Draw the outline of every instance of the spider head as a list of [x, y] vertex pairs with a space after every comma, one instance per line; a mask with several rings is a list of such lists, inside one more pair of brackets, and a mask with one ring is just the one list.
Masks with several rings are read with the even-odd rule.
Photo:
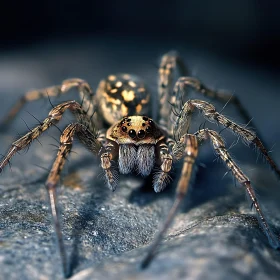
[[107, 138], [119, 144], [132, 144], [136, 145], [149, 144], [156, 144], [160, 140], [161, 140], [165, 137], [159, 127], [155, 124], [153, 120], [145, 116], [130, 116], [122, 118], [119, 122], [118, 121], [115, 125], [111, 126], [107, 132]]

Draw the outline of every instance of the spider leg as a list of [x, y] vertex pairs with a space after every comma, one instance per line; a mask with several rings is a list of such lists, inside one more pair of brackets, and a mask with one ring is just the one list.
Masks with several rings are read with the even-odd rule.
[[13, 142], [5, 157], [4, 157], [0, 163], [0, 174], [4, 167], [8, 164], [10, 160], [15, 154], [17, 152], [27, 147], [33, 140], [38, 138], [43, 132], [56, 123], [61, 119], [64, 112], [68, 109], [74, 114], [79, 123], [83, 124], [88, 127], [89, 131], [93, 134], [95, 143], [98, 148], [100, 148], [100, 142], [96, 141], [97, 137], [97, 132], [93, 122], [92, 122], [90, 118], [87, 114], [83, 109], [80, 104], [75, 101], [67, 101], [56, 106], [50, 111], [48, 117], [39, 125], [34, 128], [29, 132], [19, 139]]
[[46, 188], [48, 192], [52, 215], [56, 234], [58, 242], [59, 250], [62, 262], [63, 269], [65, 277], [69, 276], [68, 274], [67, 259], [63, 239], [60, 221], [58, 215], [57, 199], [56, 186], [59, 181], [61, 172], [64, 166], [67, 157], [71, 150], [74, 136], [75, 134], [81, 142], [95, 155], [98, 155], [100, 151], [105, 150], [104, 146], [96, 138], [87, 127], [82, 124], [78, 123], [74, 123], [68, 125], [63, 132], [60, 138], [60, 146], [58, 150], [56, 158], [53, 164], [50, 172], [46, 182]]
[[[187, 192], [190, 182], [194, 167], [195, 160], [197, 156], [198, 152], [198, 144], [196, 136], [187, 134], [180, 139], [181, 144], [180, 147], [180, 151], [183, 147], [184, 155], [184, 161], [181, 173], [181, 176], [177, 186], [175, 200], [163, 225], [160, 229], [151, 246], [149, 249], [148, 253], [141, 263], [141, 268], [145, 268], [149, 265], [156, 253], [156, 251], [164, 234], [170, 225], [173, 220], [178, 209], [184, 197]], [[179, 147], [175, 144], [173, 147], [173, 152]]]
[[213, 146], [215, 151], [220, 157], [232, 172], [234, 177], [238, 180], [239, 183], [245, 187], [248, 194], [256, 211], [258, 220], [272, 247], [277, 249], [280, 248], [280, 242], [270, 228], [268, 223], [265, 218], [260, 206], [253, 188], [248, 177], [244, 174], [240, 168], [233, 160], [231, 156], [227, 150], [223, 139], [216, 131], [205, 129], [203, 129], [194, 134], [197, 136], [199, 143], [209, 138]]
[[159, 121], [160, 125], [161, 125], [170, 129], [172, 126], [170, 118], [170, 104], [168, 103], [172, 98], [172, 94], [173, 82], [176, 68], [179, 72], [179, 76], [183, 76], [187, 75], [187, 70], [182, 59], [176, 51], [170, 51], [162, 56], [158, 72], [158, 90], [160, 106], [160, 110], [159, 113], [160, 117]]
[[115, 191], [116, 188], [118, 184], [118, 175], [119, 175], [116, 168], [113, 164], [114, 162], [113, 163], [114, 157], [115, 159], [118, 154], [118, 147], [119, 146], [114, 143], [109, 141], [101, 151], [100, 153], [101, 155], [101, 166], [104, 171], [107, 184], [110, 190]]
[[246, 123], [250, 123], [253, 127], [255, 127], [253, 124], [252, 119], [240, 101], [237, 96], [221, 91], [217, 90], [213, 90], [205, 86], [201, 81], [196, 78], [190, 77], [180, 77], [175, 84], [174, 89], [174, 94], [176, 94], [176, 99], [174, 100], [180, 99], [182, 94], [183, 94], [183, 96], [185, 91], [188, 86], [195, 90], [197, 92], [207, 97], [218, 100], [220, 102], [225, 103], [229, 102], [235, 105], [241, 116], [242, 116]]
[[67, 93], [71, 88], [77, 88], [80, 94], [82, 101], [82, 106], [84, 110], [90, 115], [94, 114], [95, 108], [95, 104], [93, 100], [94, 93], [89, 84], [85, 81], [81, 79], [77, 78], [69, 79], [63, 81], [61, 85], [57, 85], [41, 89], [28, 91], [24, 96], [22, 96], [10, 110], [4, 119], [1, 121], [0, 126], [1, 127], [5, 125], [9, 122], [13, 120], [16, 115], [26, 103], [37, 100], [43, 98], [47, 98], [51, 96], [55, 97], [61, 94]]
[[169, 148], [167, 144], [165, 142], [161, 141], [156, 145], [156, 152], [158, 156], [160, 163], [160, 170], [154, 174], [153, 181], [154, 192], [161, 192], [167, 185], [169, 183], [170, 177], [169, 173], [172, 167], [173, 160], [172, 156], [169, 152]]
[[[68, 277], [67, 257], [66, 254], [63, 239], [60, 221], [58, 215], [58, 208], [56, 186], [59, 180], [61, 172], [65, 163], [67, 155], [68, 155], [71, 149], [73, 140], [74, 134], [82, 131], [88, 135], [88, 139], [94, 139], [94, 137], [87, 128], [83, 125], [78, 123], [74, 123], [67, 126], [63, 132], [60, 138], [60, 146], [55, 160], [46, 182], [46, 188], [48, 192], [52, 216], [58, 243], [58, 245], [65, 277]], [[94, 140], [90, 148], [96, 149]]]
[[[104, 130], [100, 130], [102, 131], [99, 131], [98, 139], [103, 146], [99, 153], [100, 155], [101, 162], [101, 166], [103, 170], [105, 175], [106, 183], [110, 190], [115, 191], [116, 188], [118, 184], [118, 179], [119, 175], [114, 161], [113, 161], [119, 154], [119, 146], [114, 142], [106, 139], [106, 131]], [[85, 136], [84, 139], [86, 139]]]
[[280, 178], [280, 170], [274, 161], [271, 157], [261, 141], [253, 132], [235, 123], [223, 115], [217, 112], [214, 106], [206, 101], [198, 100], [188, 100], [183, 106], [179, 114], [178, 114], [174, 128], [174, 131], [176, 131], [175, 138], [180, 139], [183, 135], [187, 133], [190, 125], [191, 116], [195, 108], [202, 112], [205, 118], [210, 121], [215, 121], [220, 124], [229, 129], [234, 133], [241, 136], [243, 140], [247, 143], [252, 143], [257, 147], [278, 177]]

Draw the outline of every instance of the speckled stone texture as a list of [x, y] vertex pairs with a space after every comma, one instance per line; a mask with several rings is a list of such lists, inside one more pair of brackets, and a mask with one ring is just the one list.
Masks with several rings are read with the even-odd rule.
[[[153, 192], [150, 182], [134, 176], [122, 176], [119, 188], [113, 193], [105, 187], [98, 161], [76, 141], [69, 161], [66, 166], [59, 190], [59, 202], [63, 227], [63, 235], [73, 280], [90, 279], [228, 279], [280, 279], [280, 252], [271, 248], [251, 210], [242, 187], [237, 187], [229, 174], [223, 178], [226, 168], [215, 157], [209, 144], [202, 148], [198, 163], [197, 178], [155, 258], [150, 267], [144, 271], [139, 270], [139, 264], [144, 256], [153, 237], [172, 204], [179, 166], [175, 167], [173, 183], [163, 192], [157, 195]], [[225, 88], [236, 93], [247, 106], [269, 148], [275, 143], [273, 156], [279, 165], [280, 147], [279, 112], [280, 96], [276, 94], [280, 82], [265, 72], [257, 72], [243, 65], [237, 65], [174, 43], [122, 42], [100, 38], [95, 41], [70, 45], [55, 44], [38, 46], [20, 53], [11, 53], [0, 58], [0, 118], [4, 116], [10, 106], [27, 90], [57, 84], [62, 80], [71, 77], [79, 77], [87, 80], [96, 88], [99, 80], [111, 73], [126, 72], [141, 75], [149, 84], [151, 93], [156, 93], [156, 63], [159, 55], [176, 46], [181, 52], [193, 74], [212, 88]], [[59, 129], [53, 128], [30, 146], [28, 153], [22, 152], [11, 160], [11, 170], [8, 166], [0, 176], [0, 279], [63, 279], [61, 265], [54, 234], [44, 182], [56, 152], [54, 147], [48, 144], [58, 144], [51, 136], [59, 139]], [[262, 205], [275, 233], [280, 236], [280, 184], [267, 166], [256, 160], [258, 155], [240, 142], [231, 151], [255, 186]], [[27, 105], [14, 122], [0, 134], [1, 144], [0, 153], [4, 153], [15, 138], [28, 130], [24, 121], [32, 128], [37, 122], [30, 114], [41, 120], [46, 116], [51, 106], [47, 99]], [[229, 104], [223, 112], [235, 120], [243, 122]], [[51, 101], [56, 104], [62, 100], [77, 99], [75, 92]], [[225, 130], [228, 147], [236, 139]], [[72, 120], [71, 114], [66, 114], [60, 128]], [[203, 122], [200, 116], [195, 124], [199, 126]], [[224, 105], [215, 103], [219, 109]]]

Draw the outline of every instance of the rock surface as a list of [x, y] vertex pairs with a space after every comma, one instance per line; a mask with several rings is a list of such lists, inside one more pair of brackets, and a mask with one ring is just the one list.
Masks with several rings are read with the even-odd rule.
[[[150, 267], [143, 272], [138, 268], [158, 227], [171, 206], [176, 180], [163, 193], [155, 194], [150, 185], [140, 178], [132, 176], [121, 176], [119, 189], [113, 193], [105, 187], [98, 161], [82, 147], [75, 144], [71, 159], [67, 165], [59, 191], [59, 202], [63, 227], [63, 234], [73, 280], [92, 279], [280, 279], [280, 252], [271, 248], [248, 205], [242, 188], [236, 188], [229, 174], [223, 180], [224, 166], [213, 161], [212, 149], [208, 146], [203, 149], [198, 162], [204, 163], [208, 168], [200, 168], [197, 173], [197, 181], [193, 185], [183, 205]], [[0, 279], [63, 279], [59, 255], [56, 246], [44, 182], [55, 154], [50, 144], [57, 144], [50, 136], [59, 139], [59, 132], [55, 127], [39, 139], [40, 143], [34, 142], [27, 153], [23, 152], [11, 161], [11, 171], [7, 167], [0, 178]], [[105, 44], [83, 44], [70, 48], [66, 46], [49, 46], [46, 53], [46, 46], [27, 52], [6, 57], [0, 67], [0, 95], [9, 94], [1, 104], [0, 119], [17, 98], [25, 91], [31, 88], [39, 88], [58, 83], [65, 78], [77, 76], [85, 79], [96, 85], [98, 80], [111, 73], [122, 72], [131, 72], [142, 75], [151, 85], [151, 90], [155, 90], [156, 72], [151, 63], [160, 54], [174, 46], [165, 45], [165, 49], [154, 46], [147, 52], [148, 46], [125, 44], [132, 51], [126, 54], [116, 42], [111, 43], [116, 47], [114, 51]], [[208, 56], [199, 56], [204, 63], [197, 75], [212, 87], [217, 87], [212, 80], [220, 79], [222, 88], [236, 89], [248, 107], [268, 144], [279, 143], [280, 131], [276, 129], [271, 132], [271, 127], [277, 128], [277, 109], [280, 99], [275, 93], [276, 83], [263, 74], [266, 84], [248, 71], [241, 72]], [[268, 167], [255, 162], [255, 154], [241, 144], [231, 150], [255, 185], [267, 217], [276, 233], [280, 235], [280, 191], [279, 184]], [[1, 135], [1, 154], [5, 152], [19, 131], [20, 135], [27, 130], [21, 118], [31, 127], [36, 124], [34, 118], [24, 111]], [[26, 110], [39, 119], [43, 119], [50, 108], [49, 101], [40, 101], [26, 105]], [[198, 55], [190, 50], [182, 50], [190, 66], [197, 66]], [[280, 149], [276, 146], [273, 155], [279, 165]], [[61, 127], [69, 122], [69, 114]], [[266, 89], [266, 97], [260, 94]], [[67, 100], [72, 98], [60, 97]], [[177, 169], [174, 174], [179, 174]]]

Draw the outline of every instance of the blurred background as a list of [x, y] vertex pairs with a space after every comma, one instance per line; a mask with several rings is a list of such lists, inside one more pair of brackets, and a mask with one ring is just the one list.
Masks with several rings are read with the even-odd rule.
[[37, 44], [52, 40], [76, 42], [85, 38], [92, 40], [100, 40], [100, 36], [111, 38], [139, 38], [153, 43], [174, 40], [196, 48], [205, 49], [227, 56], [231, 58], [262, 66], [273, 72], [279, 72], [280, 22], [279, 17], [280, 1], [243, 0], [227, 1], [220, 0], [212, 1], [194, 1], [184, 0], [162, 1], [150, 1], [144, 0], [135, 2], [127, 0], [117, 1], [89, 1], [55, 0], [41, 1], [32, 0], [28, 1], [5, 1], [1, 6], [2, 13], [0, 19], [1, 32], [0, 41], [1, 52], [13, 51], [32, 47]]

